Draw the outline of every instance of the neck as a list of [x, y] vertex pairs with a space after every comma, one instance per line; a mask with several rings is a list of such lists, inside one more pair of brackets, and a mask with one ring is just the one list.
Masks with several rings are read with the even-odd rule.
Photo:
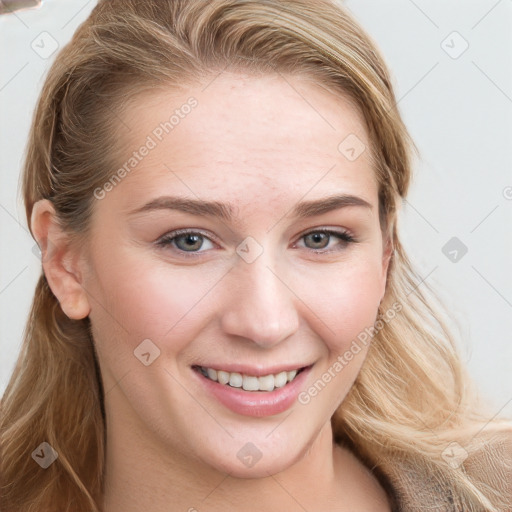
[[[327, 422], [300, 459], [294, 462], [285, 470], [267, 477], [250, 479], [232, 477], [207, 465], [204, 461], [187, 458], [169, 446], [163, 446], [137, 435], [137, 429], [121, 428], [112, 417], [107, 427], [107, 443], [105, 485], [102, 512], [127, 512], [144, 510], [146, 512], [201, 511], [206, 509], [211, 512], [226, 511], [230, 504], [236, 504], [237, 510], [248, 510], [258, 503], [258, 509], [270, 512], [293, 508], [317, 509], [320, 497], [332, 497], [344, 478], [335, 471], [335, 460], [340, 461], [341, 448], [333, 444], [331, 425]], [[345, 474], [351, 474], [350, 468]]]

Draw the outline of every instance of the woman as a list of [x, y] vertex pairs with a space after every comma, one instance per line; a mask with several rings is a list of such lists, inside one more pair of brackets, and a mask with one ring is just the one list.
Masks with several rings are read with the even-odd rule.
[[399, 241], [396, 216], [410, 183], [412, 143], [398, 112], [387, 69], [368, 36], [339, 5], [328, 0], [244, 1], [225, 0], [101, 1], [57, 58], [46, 80], [34, 118], [22, 182], [30, 230], [41, 247], [43, 272], [37, 286], [22, 353], [2, 401], [2, 511], [258, 510], [365, 511], [424, 510], [499, 511], [512, 509], [512, 427], [485, 410], [478, 401], [434, 297], [416, 275]]

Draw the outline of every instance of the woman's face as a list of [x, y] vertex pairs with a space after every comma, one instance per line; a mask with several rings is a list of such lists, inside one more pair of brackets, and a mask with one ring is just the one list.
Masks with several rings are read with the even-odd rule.
[[[373, 326], [385, 288], [387, 265], [379, 223], [377, 185], [368, 158], [368, 138], [360, 118], [348, 103], [297, 77], [252, 77], [224, 72], [208, 84], [183, 92], [156, 92], [128, 109], [121, 121], [125, 129], [125, 172], [113, 170], [113, 182], [96, 191], [87, 264], [83, 277], [104, 385], [109, 436], [129, 429], [145, 448], [173, 460], [191, 460], [240, 477], [257, 477], [283, 470], [302, 457], [345, 397], [362, 366], [368, 347], [364, 345], [343, 368], [336, 364], [360, 333]], [[293, 379], [293, 371], [306, 368]]]

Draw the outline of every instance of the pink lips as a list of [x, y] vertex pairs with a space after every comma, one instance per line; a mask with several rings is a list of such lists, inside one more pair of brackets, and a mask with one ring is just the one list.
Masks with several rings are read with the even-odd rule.
[[[198, 371], [193, 370], [193, 373], [207, 392], [232, 411], [238, 414], [256, 417], [263, 417], [278, 414], [289, 409], [296, 400], [310, 371], [312, 366], [308, 366], [295, 377], [293, 381], [280, 388], [275, 389], [271, 392], [261, 391], [246, 391], [240, 388], [235, 388], [228, 385], [218, 383], [206, 377]], [[238, 370], [226, 368], [226, 371], [245, 373]], [[254, 373], [247, 373], [256, 376], [265, 375], [257, 371]], [[297, 366], [289, 369], [290, 370], [297, 368]], [[285, 371], [281, 366], [280, 371]], [[254, 369], [249, 370], [254, 372]]]

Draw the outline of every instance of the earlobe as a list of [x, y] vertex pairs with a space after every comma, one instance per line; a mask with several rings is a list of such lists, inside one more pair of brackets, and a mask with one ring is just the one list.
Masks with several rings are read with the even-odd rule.
[[72, 319], [81, 319], [87, 317], [90, 312], [90, 305], [85, 291], [83, 287], [78, 256], [71, 243], [69, 234], [65, 233], [59, 225], [54, 206], [50, 200], [42, 199], [34, 204], [31, 217], [31, 230], [40, 248], [43, 270], [51, 290], [57, 298], [65, 314]]

